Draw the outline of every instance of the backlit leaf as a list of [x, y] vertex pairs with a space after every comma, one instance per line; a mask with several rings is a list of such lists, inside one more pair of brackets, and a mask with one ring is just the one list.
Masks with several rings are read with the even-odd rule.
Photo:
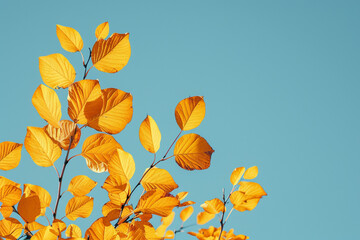
[[126, 152], [121, 149], [117, 149], [117, 152], [113, 154], [108, 164], [109, 172], [112, 175], [122, 175], [126, 176], [129, 181], [135, 173], [135, 162], [131, 154]]
[[240, 182], [239, 185], [240, 183], [239, 191], [244, 193], [244, 194], [256, 197], [262, 197], [267, 195], [267, 194], [261, 186], [260, 184], [253, 182]]
[[56, 219], [55, 219], [52, 224], [53, 229], [56, 231], [58, 236], [62, 234], [60, 233], [66, 230], [66, 225], [62, 220]]
[[176, 196], [179, 200], [180, 201], [184, 199], [188, 194], [188, 192], [179, 192]]
[[15, 240], [19, 238], [22, 232], [23, 226], [17, 219], [13, 218], [5, 218], [7, 219], [2, 219], [0, 222], [0, 235], [1, 237], [5, 237], [8, 240]]
[[[61, 148], [65, 150], [68, 150], [70, 144], [70, 140], [72, 136], [73, 138], [71, 148], [72, 149], [76, 147], [80, 139], [81, 135], [81, 131], [78, 126], [71, 121], [67, 120], [61, 120], [60, 123], [60, 127], [56, 128], [51, 125], [50, 124], [44, 127], [47, 133], [54, 141], [58, 143]], [[75, 136], [74, 137], [74, 132], [76, 128]]]
[[39, 66], [40, 74], [45, 84], [53, 88], [66, 88], [74, 82], [76, 75], [74, 68], [65, 56], [61, 54], [57, 53], [46, 56], [39, 57]]
[[17, 183], [6, 178], [2, 176], [0, 176], [0, 188], [6, 185], [12, 185], [18, 187], [22, 186], [20, 185], [22, 184]]
[[80, 196], [84, 196], [90, 192], [97, 184], [98, 183], [94, 181], [88, 177], [84, 175], [78, 175], [80, 176], [75, 176], [70, 182], [67, 191], [71, 192], [74, 196], [78, 197]]
[[208, 201], [207, 201], [203, 204], [201, 206], [205, 211], [212, 214], [216, 214], [220, 212], [225, 212], [225, 208], [224, 204], [220, 199], [216, 198], [213, 199]]
[[83, 41], [79, 33], [74, 29], [73, 28], [59, 25], [56, 25], [56, 30], [57, 36], [63, 49], [70, 52], [74, 52], [81, 51], [83, 47]]
[[185, 131], [193, 129], [199, 126], [205, 116], [205, 103], [203, 99], [203, 97], [197, 96], [193, 96], [195, 97], [190, 97], [183, 100], [179, 102], [175, 110], [175, 116], [177, 123], [180, 128], [180, 129]]
[[41, 215], [41, 205], [40, 200], [38, 195], [32, 195], [28, 197], [25, 197], [25, 195], [23, 195], [18, 204], [17, 210], [25, 222], [30, 223], [35, 221], [37, 217]]
[[19, 201], [21, 197], [22, 192], [20, 188], [12, 185], [6, 185], [0, 188], [0, 202], [1, 202], [3, 206], [12, 206], [16, 205]]
[[126, 185], [129, 186], [124, 190], [126, 191], [118, 192], [109, 192], [108, 195], [111, 203], [118, 205], [123, 205], [125, 202], [130, 191], [130, 185]]
[[22, 144], [11, 142], [5, 141], [7, 142], [4, 142], [0, 143], [0, 170], [9, 170], [13, 169], [17, 167], [20, 161], [21, 157]]
[[160, 131], [156, 123], [152, 117], [148, 115], [141, 124], [140, 126], [139, 135], [140, 141], [144, 148], [148, 151], [152, 153], [156, 153], [160, 147], [161, 135]]
[[100, 218], [94, 222], [86, 232], [85, 234], [85, 238], [89, 237], [89, 240], [120, 240], [120, 238], [117, 234], [117, 232], [113, 226], [112, 227], [111, 223], [104, 218]]
[[30, 223], [25, 223], [25, 231], [24, 231], [25, 233], [30, 231], [30, 232], [39, 230], [45, 227], [45, 226], [35, 221]]
[[108, 162], [113, 154], [118, 150], [116, 149], [122, 149], [121, 145], [111, 136], [106, 134], [99, 133], [88, 137], [84, 142], [82, 147], [82, 151], [81, 155], [86, 159], [87, 166], [94, 172], [103, 172], [108, 170]]
[[111, 134], [116, 134], [122, 131], [129, 122], [131, 121], [133, 113], [132, 100], [132, 95], [121, 90], [113, 88], [102, 89], [102, 98], [98, 99], [91, 104], [97, 106], [101, 103], [101, 109], [96, 116], [85, 116], [89, 119], [88, 122], [88, 126], [98, 131], [105, 132]]
[[186, 201], [184, 202], [179, 204], [178, 207], [182, 207], [192, 205], [196, 203], [193, 201]]
[[154, 168], [150, 169], [143, 178], [141, 182], [142, 185], [146, 191], [148, 191], [152, 189], [161, 189], [166, 192], [170, 192], [177, 188], [178, 188], [178, 186], [175, 182], [170, 174], [167, 170], [154, 167]]
[[212, 214], [207, 212], [200, 212], [197, 216], [197, 224], [200, 225], [206, 224], [208, 222], [214, 218], [216, 214]]
[[161, 218], [161, 220], [162, 224], [166, 226], [170, 226], [171, 225], [173, 221], [175, 216], [175, 212], [171, 212], [168, 216], [164, 217]]
[[41, 187], [36, 185], [28, 184], [24, 184], [24, 193], [25, 197], [29, 197], [35, 195], [37, 195], [39, 198], [40, 202], [40, 206], [42, 210], [43, 216], [45, 213], [46, 208], [50, 206], [51, 202], [51, 196], [48, 191]]
[[95, 31], [95, 35], [98, 40], [100, 39], [104, 39], [108, 36], [109, 32], [109, 26], [108, 22], [105, 22], [99, 25], [98, 26]]
[[230, 199], [230, 200], [233, 204], [234, 209], [235, 209], [241, 212], [246, 211], [250, 211], [254, 209], [257, 205], [261, 198], [262, 197], [248, 196], [243, 193], [239, 191], [235, 191], [231, 194]]
[[[103, 207], [102, 209], [102, 213], [106, 218], [108, 221], [112, 221], [118, 219], [119, 219], [121, 207], [120, 205], [117, 205], [111, 202], [107, 202]], [[122, 217], [123, 217], [127, 216], [133, 212], [133, 209], [131, 205], [127, 206], [125, 206], [122, 213]]]
[[54, 127], [58, 128], [60, 127], [59, 122], [61, 118], [61, 106], [60, 101], [55, 91], [41, 84], [36, 90], [33, 95], [32, 99], [32, 103], [41, 117]]
[[[101, 101], [102, 94], [100, 86], [98, 80], [81, 80], [69, 86], [68, 103], [68, 114], [71, 119], [75, 122], [79, 124], [87, 124], [89, 118], [94, 118], [98, 114], [101, 109], [102, 105], [102, 99]], [[100, 98], [97, 102], [96, 100]], [[98, 106], [95, 105], [98, 104]]]
[[254, 166], [249, 168], [245, 171], [244, 178], [245, 179], [253, 179], [257, 177], [258, 173], [258, 167], [256, 166]]
[[89, 217], [93, 209], [93, 198], [86, 196], [83, 196], [79, 197], [74, 197], [70, 199], [66, 206], [65, 212], [68, 219], [73, 221], [77, 219], [78, 217], [85, 218]]
[[245, 171], [245, 168], [244, 167], [240, 167], [235, 169], [234, 169], [230, 177], [230, 182], [234, 185], [238, 184], [238, 183], [241, 179], [241, 178], [243, 175]]
[[183, 222], [185, 222], [192, 214], [194, 210], [192, 206], [190, 206], [184, 209], [180, 212], [180, 217]]
[[56, 240], [58, 239], [57, 235], [57, 231], [52, 227], [51, 226], [47, 226], [47, 227], [40, 229], [32, 238], [31, 236], [31, 240]]
[[70, 224], [66, 230], [66, 232], [65, 233], [67, 237], [77, 238], [81, 238], [82, 234], [82, 232], [80, 228], [78, 226], [74, 224]]
[[60, 157], [62, 152], [60, 147], [48, 136], [46, 132], [43, 128], [33, 127], [29, 127], [28, 126], [24, 144], [27, 151], [30, 155], [34, 162], [38, 165], [44, 167], [48, 167], [53, 165], [56, 160]]
[[1, 215], [2, 213], [3, 218], [7, 218], [10, 217], [13, 211], [13, 207], [11, 206], [1, 206], [0, 209]]
[[175, 160], [178, 165], [182, 168], [188, 170], [199, 170], [206, 169], [210, 166], [211, 156], [214, 151], [204, 138], [196, 134], [187, 134], [183, 136], [176, 142], [174, 150]]
[[125, 175], [109, 175], [105, 181], [103, 186], [102, 187], [110, 193], [120, 193], [126, 190], [128, 190], [129, 186], [129, 181]]
[[129, 33], [123, 34], [114, 33], [111, 37], [106, 40], [100, 39], [95, 43], [92, 49], [91, 56], [92, 61], [95, 68], [101, 71], [110, 73], [114, 73], [119, 71], [128, 63], [131, 53], [131, 49], [129, 39]]

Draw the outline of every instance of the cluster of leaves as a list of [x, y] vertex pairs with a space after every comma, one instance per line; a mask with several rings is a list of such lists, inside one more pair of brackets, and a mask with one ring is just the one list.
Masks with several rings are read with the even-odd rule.
[[[132, 119], [133, 111], [131, 94], [115, 88], [101, 89], [99, 81], [86, 79], [90, 70], [94, 67], [100, 71], [111, 73], [119, 72], [128, 63], [131, 53], [128, 33], [122, 34], [114, 33], [108, 39], [109, 25], [105, 22], [97, 27], [95, 33], [97, 40], [90, 51], [89, 57], [86, 62], [82, 53], [83, 42], [79, 33], [73, 28], [57, 25], [56, 33], [63, 49], [70, 52], [80, 52], [83, 61], [84, 73], [82, 80], [75, 82], [76, 74], [70, 62], [60, 53], [39, 57], [39, 68], [43, 83], [36, 89], [31, 101], [39, 114], [48, 124], [43, 127], [28, 127], [24, 143], [25, 147], [35, 164], [44, 167], [54, 167], [58, 177], [58, 192], [54, 202], [47, 190], [39, 186], [28, 184], [21, 185], [0, 175], [0, 211], [4, 218], [0, 222], [0, 239], [16, 239], [20, 237], [37, 240], [70, 239], [78, 240], [82, 239], [101, 240], [170, 239], [183, 230], [183, 224], [175, 231], [167, 230], [173, 221], [175, 214], [174, 209], [186, 207], [180, 212], [180, 217], [183, 222], [187, 221], [193, 212], [192, 201], [181, 201], [187, 196], [187, 192], [172, 193], [178, 186], [168, 171], [157, 167], [159, 163], [173, 158], [180, 167], [187, 170], [203, 170], [209, 167], [213, 150], [206, 140], [195, 133], [180, 135], [185, 131], [191, 130], [199, 126], [205, 116], [205, 103], [203, 97], [197, 96], [187, 98], [179, 102], [175, 110], [175, 116], [180, 132], [162, 157], [158, 160], [156, 155], [160, 147], [161, 133], [155, 121], [151, 116], [147, 116], [140, 125], [139, 134], [140, 141], [144, 148], [154, 156], [154, 160], [144, 172], [137, 184], [132, 187], [130, 181], [135, 171], [135, 162], [131, 154], [125, 151], [112, 135], [121, 132]], [[233, 187], [227, 198], [223, 193], [223, 200], [215, 198], [200, 205], [205, 211], [198, 214], [197, 223], [201, 225], [212, 219], [217, 214], [221, 214], [219, 228], [200, 229], [198, 233], [189, 232], [199, 239], [248, 239], [243, 235], [234, 235], [232, 230], [224, 232], [226, 205], [231, 200], [233, 208], [239, 211], [252, 210], [266, 193], [259, 184], [251, 182], [239, 182], [243, 174], [246, 180], [257, 176], [257, 167], [246, 169], [242, 167], [234, 170], [230, 178]], [[87, 196], [98, 183], [84, 175], [74, 176], [66, 190], [62, 191], [63, 176], [70, 160], [78, 156], [82, 156], [90, 170], [99, 173], [108, 172], [109, 174], [102, 186], [108, 193], [109, 201], [102, 206], [103, 216], [94, 221], [84, 234], [76, 224], [67, 225], [62, 221], [65, 217], [70, 221], [91, 216], [94, 204], [94, 197]], [[22, 144], [3, 141], [0, 145], [0, 170], [10, 170], [18, 166], [21, 156]], [[57, 88], [68, 88], [68, 115], [71, 120], [62, 120], [61, 104], [56, 92]], [[101, 132], [90, 136], [83, 141], [81, 154], [70, 156], [70, 150], [77, 146], [81, 138], [81, 132], [86, 126]], [[66, 205], [64, 218], [58, 218], [60, 200], [67, 191], [73, 195]], [[140, 185], [145, 190], [134, 205], [129, 203], [134, 192]], [[160, 226], [156, 230], [150, 222], [153, 215], [162, 217]], [[64, 152], [65, 158], [61, 172], [54, 164]], [[42, 216], [48, 221], [48, 226], [40, 224], [37, 220]], [[17, 213], [19, 220], [10, 216]], [[168, 155], [174, 145], [173, 155]], [[239, 190], [234, 191], [237, 184], [240, 184]], [[87, 67], [91, 59], [92, 67]], [[47, 215], [51, 211], [52, 219]]]

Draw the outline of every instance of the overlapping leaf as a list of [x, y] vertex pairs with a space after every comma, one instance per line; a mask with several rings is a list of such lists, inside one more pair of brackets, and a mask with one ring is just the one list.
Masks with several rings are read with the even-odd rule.
[[76, 75], [75, 69], [64, 55], [57, 53], [46, 56], [39, 57], [39, 66], [40, 74], [45, 84], [53, 88], [66, 88], [74, 82]]
[[46, 208], [50, 206], [51, 202], [51, 196], [48, 191], [41, 187], [36, 185], [28, 184], [24, 184], [24, 195], [25, 197], [29, 197], [34, 195], [38, 196], [40, 203], [41, 211], [41, 215], [45, 215]]
[[74, 196], [78, 197], [80, 196], [84, 196], [90, 192], [97, 184], [98, 183], [94, 181], [88, 177], [84, 175], [79, 175], [72, 178], [72, 179], [69, 184], [67, 191], [71, 192]]
[[18, 203], [21, 197], [22, 192], [20, 188], [16, 186], [10, 185], [5, 185], [0, 188], [0, 202], [1, 202], [3, 206], [13, 206]]
[[98, 26], [95, 31], [95, 35], [98, 40], [100, 39], [104, 39], [108, 36], [109, 32], [109, 26], [108, 22], [105, 22], [99, 25]]
[[18, 183], [17, 183], [6, 178], [2, 176], [0, 176], [0, 188], [3, 186], [8, 185], [12, 185], [14, 186], [19, 187], [22, 185]]
[[205, 103], [202, 96], [195, 96], [184, 99], [177, 104], [175, 111], [175, 116], [177, 123], [180, 128], [180, 129], [185, 131], [193, 129], [199, 126], [205, 116]]
[[206, 169], [210, 166], [211, 156], [214, 151], [204, 138], [196, 134], [187, 134], [183, 136], [176, 142], [174, 152], [175, 160], [180, 167], [187, 170], [201, 170]]
[[56, 27], [56, 33], [61, 45], [63, 49], [70, 52], [74, 52], [81, 51], [83, 47], [83, 41], [79, 33], [74, 28], [58, 25]]
[[115, 229], [111, 224], [111, 223], [104, 218], [100, 218], [94, 222], [86, 232], [85, 234], [85, 238], [88, 239], [88, 236], [90, 240], [120, 240], [120, 238], [117, 233]]
[[110, 175], [123, 175], [129, 180], [131, 179], [134, 174], [135, 170], [135, 162], [131, 154], [126, 152], [125, 151], [121, 149], [117, 149], [117, 151], [111, 158], [108, 165]]
[[4, 206], [4, 205], [0, 207], [0, 211], [3, 217], [3, 218], [7, 218], [10, 217], [13, 211], [13, 207], [11, 206]]
[[214, 218], [216, 214], [214, 214], [206, 212], [200, 212], [197, 216], [197, 224], [199, 225], [203, 225], [205, 224]]
[[120, 193], [124, 191], [129, 191], [129, 187], [130, 187], [128, 178], [124, 175], [109, 175], [105, 181], [103, 186], [102, 187], [110, 193], [114, 193], [115, 194]]
[[146, 191], [148, 191], [154, 189], [161, 189], [166, 192], [170, 192], [177, 188], [178, 188], [178, 186], [175, 182], [170, 174], [167, 170], [154, 167], [154, 168], [150, 169], [143, 178], [141, 182], [142, 185]]
[[95, 68], [101, 71], [110, 73], [114, 73], [119, 71], [128, 63], [131, 53], [131, 49], [129, 39], [129, 33], [123, 34], [114, 33], [111, 37], [106, 40], [100, 39], [95, 43], [92, 49], [91, 56], [92, 61]]
[[31, 236], [31, 240], [57, 240], [58, 238], [57, 232], [54, 228], [50, 226], [45, 226], [47, 227], [40, 229], [32, 238]]
[[22, 144], [7, 141], [5, 142], [0, 143], [0, 170], [9, 170], [13, 169], [17, 167], [20, 161], [21, 157]]
[[40, 197], [34, 194], [28, 197], [27, 196], [23, 195], [18, 204], [17, 210], [22, 218], [26, 223], [31, 223], [35, 221], [37, 217], [41, 216], [41, 203], [39, 198]]
[[43, 167], [47, 167], [52, 166], [57, 159], [61, 156], [61, 148], [48, 136], [46, 132], [43, 128], [33, 127], [29, 127], [28, 126], [24, 144], [27, 151], [30, 155], [34, 162], [38, 165]]
[[233, 204], [234, 209], [235, 209], [241, 212], [246, 211], [250, 211], [254, 209], [257, 205], [261, 198], [261, 197], [248, 196], [246, 195], [242, 192], [238, 191], [235, 191], [231, 194], [230, 199], [230, 200]]
[[83, 196], [79, 197], [74, 197], [70, 199], [66, 206], [65, 212], [68, 219], [73, 221], [77, 219], [78, 217], [85, 218], [89, 217], [93, 209], [93, 198], [86, 196]]
[[56, 231], [58, 236], [59, 236], [62, 234], [60, 233], [66, 230], [66, 225], [62, 220], [56, 219], [55, 219], [52, 224], [53, 229]]
[[212, 214], [216, 214], [220, 212], [225, 212], [225, 208], [224, 204], [220, 199], [216, 198], [213, 199], [208, 201], [207, 201], [203, 204], [201, 206], [205, 211]]
[[23, 226], [17, 219], [13, 218], [5, 218], [0, 221], [0, 237], [3, 237], [7, 239], [8, 240], [15, 240], [19, 238], [22, 232]]
[[[59, 124], [60, 124], [60, 128], [56, 128], [51, 125], [44, 126], [47, 133], [62, 149], [67, 150], [68, 150], [70, 143], [71, 138], [73, 138], [71, 146], [71, 149], [75, 148], [77, 145], [80, 139], [81, 135], [81, 131], [78, 126], [71, 121], [67, 120], [61, 120]], [[75, 135], [74, 134], [75, 131]]]
[[82, 234], [82, 232], [80, 228], [76, 225], [74, 224], [70, 224], [66, 230], [65, 234], [66, 234], [67, 237], [76, 238], [81, 238]]
[[144, 148], [148, 151], [152, 153], [156, 153], [160, 147], [161, 135], [160, 131], [156, 123], [152, 117], [148, 115], [141, 124], [140, 126], [139, 135], [140, 141]]

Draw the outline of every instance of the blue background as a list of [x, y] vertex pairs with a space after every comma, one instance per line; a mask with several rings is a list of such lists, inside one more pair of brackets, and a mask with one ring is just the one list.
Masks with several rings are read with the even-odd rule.
[[[189, 172], [181, 169], [171, 160], [158, 166], [168, 170], [180, 187], [179, 191], [190, 191], [187, 200], [196, 201], [195, 212], [199, 212], [201, 203], [215, 197], [221, 197], [222, 189], [231, 190], [229, 176], [234, 168], [242, 166], [248, 167], [256, 165], [260, 168], [257, 180], [268, 194], [252, 212], [233, 212], [225, 229], [235, 228], [235, 234], [246, 234], [252, 239], [355, 239], [359, 237], [360, 129], [359, 98], [360, 82], [359, 66], [360, 60], [360, 2], [348, 0], [307, 0], [287, 1], [283, 0], [223, 1], [69, 1], [2, 1], [0, 8], [0, 65], [1, 75], [0, 104], [1, 110], [0, 141], [24, 142], [27, 126], [43, 127], [46, 123], [40, 117], [31, 103], [32, 94], [42, 81], [38, 69], [38, 57], [60, 52], [70, 60], [77, 72], [77, 80], [81, 79], [83, 72], [80, 53], [68, 53], [62, 49], [56, 35], [56, 24], [72, 27], [79, 31], [84, 41], [84, 56], [88, 55], [87, 49], [95, 42], [94, 30], [101, 22], [109, 21], [111, 33], [130, 32], [132, 54], [128, 65], [117, 74], [102, 73], [92, 68], [87, 78], [99, 79], [102, 88], [113, 87], [132, 93], [134, 97], [134, 115], [132, 121], [123, 132], [115, 136], [123, 147], [135, 157], [137, 169], [131, 184], [136, 183], [145, 169], [151, 162], [152, 156], [143, 149], [138, 138], [138, 127], [148, 113], [156, 120], [163, 137], [160, 153], [164, 153], [179, 131], [174, 118], [174, 110], [177, 103], [184, 98], [197, 95], [205, 96], [207, 114], [201, 126], [191, 131], [202, 135], [215, 150], [209, 170]], [[0, 174], [20, 183], [32, 183], [46, 188], [53, 197], [53, 207], [57, 190], [57, 177], [54, 169], [36, 166], [24, 148], [19, 168]], [[101, 216], [101, 205], [107, 201], [106, 191], [100, 188], [107, 174], [95, 174], [88, 169], [82, 156], [70, 161], [64, 180], [64, 191], [73, 175], [86, 174], [99, 183], [90, 195], [95, 197], [95, 208], [90, 218], [77, 221], [84, 233], [90, 222]], [[57, 90], [62, 101], [63, 119], [68, 119], [66, 102], [67, 90]], [[65, 205], [71, 194], [65, 194], [60, 205], [60, 218], [64, 215]], [[97, 131], [86, 129], [83, 133], [82, 140]], [[179, 234], [176, 239], [195, 239], [187, 234]], [[170, 229], [177, 229], [181, 223], [178, 219]], [[185, 224], [195, 223], [195, 213]], [[55, 163], [61, 168], [64, 156]], [[220, 226], [215, 218], [210, 224]], [[197, 227], [185, 229], [195, 231]], [[153, 223], [158, 226], [158, 218]], [[80, 149], [71, 152], [80, 153]]]

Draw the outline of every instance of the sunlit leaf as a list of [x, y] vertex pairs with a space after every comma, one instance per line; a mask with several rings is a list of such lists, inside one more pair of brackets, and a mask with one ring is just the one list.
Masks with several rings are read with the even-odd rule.
[[17, 183], [6, 178], [2, 176], [0, 176], [0, 188], [6, 185], [10, 185], [14, 186], [19, 187], [22, 185], [18, 183]]
[[108, 36], [109, 32], [109, 26], [108, 22], [105, 22], [99, 25], [98, 26], [95, 31], [95, 35], [98, 40], [100, 39], [104, 39]]
[[13, 169], [17, 167], [20, 161], [21, 157], [22, 144], [7, 141], [5, 142], [0, 143], [0, 170], [9, 170]]
[[82, 232], [80, 228], [78, 226], [74, 224], [70, 224], [66, 230], [66, 232], [65, 233], [67, 237], [77, 238], [81, 238], [82, 234]]
[[248, 196], [243, 193], [239, 191], [235, 191], [231, 194], [230, 199], [230, 200], [233, 204], [234, 209], [235, 209], [241, 212], [246, 211], [246, 210], [249, 211], [253, 210], [257, 205], [261, 198], [261, 197]]
[[35, 221], [37, 217], [41, 215], [41, 205], [40, 200], [38, 195], [31, 195], [30, 197], [26, 197], [23, 195], [18, 204], [17, 210], [22, 218], [23, 218], [25, 222], [30, 223]]
[[91, 56], [92, 61], [95, 68], [101, 71], [110, 73], [114, 73], [119, 71], [128, 63], [131, 53], [131, 49], [129, 39], [129, 33], [123, 34], [114, 33], [111, 37], [106, 40], [100, 39], [95, 43], [92, 49]]
[[70, 199], [66, 206], [65, 212], [68, 219], [73, 221], [77, 219], [78, 217], [85, 218], [89, 217], [93, 209], [93, 198], [91, 197], [86, 196], [82, 196], [80, 197], [74, 197]]
[[8, 240], [15, 240], [19, 238], [22, 232], [23, 226], [17, 219], [13, 218], [5, 218], [0, 221], [0, 235], [1, 237], [5, 237]]
[[[44, 127], [48, 135], [57, 143], [58, 143], [61, 148], [65, 150], [68, 150], [70, 143], [70, 139], [73, 137], [71, 148], [72, 149], [76, 147], [80, 139], [81, 135], [81, 131], [78, 126], [71, 121], [67, 120], [61, 120], [60, 123], [60, 128], [56, 128], [51, 125], [50, 124]], [[76, 128], [75, 136], [74, 137], [74, 132]]]
[[180, 202], [182, 199], [183, 201], [184, 197], [185, 199], [188, 194], [188, 192], [179, 192], [176, 196]]
[[24, 231], [25, 233], [29, 231], [30, 231], [30, 232], [39, 230], [45, 227], [45, 226], [35, 221], [30, 223], [25, 223], [25, 231]]
[[186, 201], [182, 203], [180, 203], [178, 207], [182, 207], [192, 205], [196, 203], [193, 201]]
[[41, 117], [50, 124], [55, 127], [58, 128], [60, 127], [59, 122], [61, 118], [61, 106], [60, 101], [56, 93], [53, 89], [49, 88], [44, 85], [41, 84], [35, 91], [32, 98], [32, 103]]
[[101, 187], [106, 190], [110, 193], [120, 193], [126, 190], [129, 190], [129, 181], [125, 175], [109, 175], [105, 181], [103, 186]]
[[66, 230], [66, 225], [62, 220], [56, 219], [55, 219], [52, 224], [53, 229], [56, 231], [58, 236], [62, 234], [60, 233]]
[[21, 197], [22, 192], [20, 188], [12, 185], [6, 185], [0, 188], [0, 202], [1, 202], [3, 206], [12, 206], [16, 205], [19, 201]]
[[131, 121], [133, 113], [132, 100], [132, 95], [121, 90], [113, 88], [102, 89], [102, 98], [98, 99], [91, 104], [97, 106], [101, 104], [101, 109], [96, 116], [89, 116], [94, 113], [89, 113], [85, 112], [86, 116], [88, 120], [88, 126], [98, 131], [105, 132], [111, 134], [116, 134], [122, 131], [129, 122]]
[[210, 166], [211, 156], [214, 151], [204, 138], [196, 134], [187, 134], [183, 136], [176, 142], [174, 151], [175, 159], [178, 165], [182, 168], [188, 170], [199, 170], [206, 169]]
[[57, 53], [46, 56], [39, 57], [39, 66], [40, 74], [45, 84], [53, 88], [66, 88], [74, 82], [76, 75], [74, 68], [65, 56], [61, 54]]
[[190, 206], [184, 209], [180, 212], [180, 217], [183, 222], [185, 222], [192, 214], [194, 210], [192, 206]]
[[108, 162], [112, 156], [118, 149], [122, 149], [121, 145], [111, 136], [106, 134], [98, 133], [100, 134], [95, 134], [87, 138], [84, 142], [82, 147], [82, 151], [81, 155], [86, 159], [87, 166], [94, 172], [103, 172], [108, 170]]
[[36, 185], [28, 184], [24, 184], [24, 195], [25, 197], [29, 197], [35, 195], [37, 195], [39, 198], [40, 202], [40, 206], [42, 210], [42, 214], [40, 215], [44, 215], [45, 213], [46, 208], [50, 206], [51, 202], [51, 196], [48, 191], [41, 187]]
[[68, 191], [77, 197], [82, 196], [84, 196], [90, 192], [97, 184], [98, 183], [94, 181], [88, 177], [84, 175], [80, 175], [73, 177], [69, 184], [67, 191]]
[[184, 99], [177, 104], [175, 111], [175, 116], [177, 123], [180, 128], [180, 129], [185, 131], [193, 129], [199, 126], [205, 116], [205, 103], [203, 99], [203, 97], [197, 96], [193, 96], [195, 97], [191, 97]]
[[238, 183], [241, 179], [241, 178], [243, 175], [245, 171], [245, 168], [243, 167], [238, 167], [240, 168], [235, 168], [232, 173], [230, 177], [230, 182], [234, 185], [238, 184]]
[[162, 224], [166, 226], [170, 226], [171, 225], [173, 221], [175, 216], [175, 212], [171, 212], [168, 216], [164, 217], [161, 218], [161, 220]]
[[89, 240], [120, 240], [120, 238], [117, 234], [117, 232], [113, 226], [112, 227], [111, 223], [104, 218], [99, 218], [94, 222], [86, 232], [85, 234], [85, 238], [89, 237]]
[[[118, 219], [119, 219], [121, 207], [120, 205], [117, 205], [111, 202], [107, 202], [103, 207], [102, 209], [102, 213], [106, 218], [108, 221], [112, 221]], [[125, 206], [122, 212], [121, 218], [122, 217], [127, 216], [133, 212], [133, 209], [131, 205], [127, 206]]]
[[140, 126], [139, 135], [140, 141], [144, 148], [148, 151], [152, 153], [156, 153], [160, 147], [161, 135], [160, 131], [156, 123], [152, 117], [148, 115], [141, 124]]
[[212, 214], [216, 214], [220, 212], [225, 212], [225, 208], [224, 204], [220, 199], [216, 198], [213, 199], [208, 201], [207, 201], [203, 204], [201, 206], [205, 211]]
[[74, 52], [81, 51], [83, 47], [83, 41], [79, 33], [74, 29], [73, 28], [59, 25], [56, 25], [56, 30], [57, 36], [63, 49], [70, 52]]
[[239, 185], [240, 183], [239, 191], [242, 192], [248, 196], [261, 197], [266, 196], [267, 194], [261, 186], [260, 184], [253, 182], [240, 182]]
[[124, 190], [126, 191], [118, 192], [109, 192], [108, 195], [111, 203], [113, 203], [117, 205], [123, 205], [125, 202], [127, 198], [127, 196], [130, 190], [130, 187], [129, 187]]
[[[98, 114], [102, 107], [102, 94], [100, 86], [98, 80], [81, 80], [69, 86], [68, 103], [68, 114], [71, 119], [75, 122], [79, 124], [87, 124], [89, 118], [94, 118]], [[96, 100], [100, 98], [97, 102]]]
[[48, 136], [46, 132], [43, 128], [33, 127], [29, 127], [28, 126], [24, 144], [27, 151], [35, 163], [40, 166], [44, 167], [48, 167], [53, 165], [56, 160], [60, 157], [62, 152], [60, 147]]
[[253, 179], [257, 177], [258, 173], [258, 167], [256, 166], [254, 166], [249, 168], [245, 171], [244, 178], [245, 179]]
[[175, 234], [172, 230], [168, 230], [165, 234], [164, 239], [174, 239], [175, 238]]
[[3, 217], [3, 218], [7, 218], [10, 217], [13, 211], [13, 207], [11, 206], [4, 206], [4, 205], [0, 207], [0, 211]]
[[154, 189], [161, 189], [166, 192], [170, 192], [177, 188], [178, 188], [178, 186], [175, 182], [170, 174], [167, 170], [154, 167], [154, 168], [150, 169], [143, 178], [141, 182], [142, 185], [146, 191], [148, 191]]
[[47, 226], [47, 227], [40, 229], [32, 238], [31, 236], [31, 240], [56, 240], [58, 239], [57, 235], [57, 231], [52, 227], [51, 226]]
[[197, 216], [197, 224], [199, 225], [203, 225], [205, 224], [214, 218], [216, 214], [212, 214], [207, 212], [200, 212]]
[[134, 174], [135, 170], [135, 162], [131, 154], [126, 152], [121, 149], [117, 149], [117, 152], [113, 154], [108, 164], [109, 172], [112, 175], [122, 175], [126, 176], [128, 180], [130, 180]]
[[156, 233], [155, 229], [153, 227], [149, 222], [141, 221], [134, 221], [129, 225], [128, 234], [128, 239], [145, 240], [149, 239], [150, 240], [158, 240], [160, 239]]

